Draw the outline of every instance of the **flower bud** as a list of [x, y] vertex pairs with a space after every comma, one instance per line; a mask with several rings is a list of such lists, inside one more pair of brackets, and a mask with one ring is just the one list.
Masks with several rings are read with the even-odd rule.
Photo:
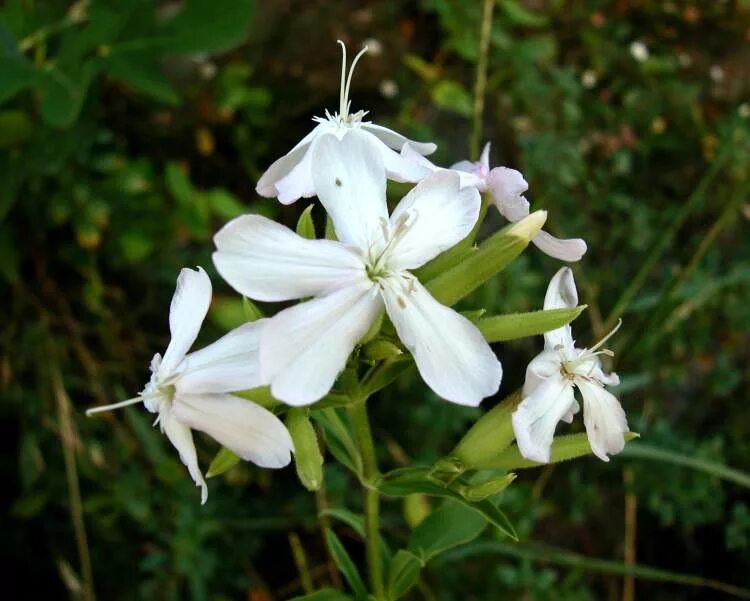
[[309, 418], [307, 408], [291, 408], [287, 414], [286, 424], [294, 444], [295, 451], [294, 455], [297, 474], [302, 484], [310, 491], [318, 490], [323, 483], [323, 458], [318, 443], [316, 432]]
[[497, 456], [511, 444], [515, 437], [512, 426], [511, 417], [521, 399], [520, 391], [511, 395], [479, 419], [466, 434], [456, 447], [451, 455], [462, 462], [466, 469], [481, 469], [492, 463], [493, 459]]

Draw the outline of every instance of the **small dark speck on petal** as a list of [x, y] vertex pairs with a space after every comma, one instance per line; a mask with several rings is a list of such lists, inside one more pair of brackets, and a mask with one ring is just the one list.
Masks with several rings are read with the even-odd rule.
[[335, 182], [336, 186], [341, 187], [342, 185], [342, 180], [337, 177], [335, 180]]
[[403, 297], [399, 296], [397, 297], [397, 301], [401, 309], [406, 309], [406, 303]]

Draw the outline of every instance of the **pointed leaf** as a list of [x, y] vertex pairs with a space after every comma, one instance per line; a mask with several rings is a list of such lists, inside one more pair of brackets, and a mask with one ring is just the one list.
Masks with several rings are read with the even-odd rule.
[[529, 336], [538, 335], [562, 327], [577, 318], [586, 307], [586, 304], [572, 308], [556, 309], [485, 317], [480, 319], [476, 324], [488, 342], [496, 342], [512, 340]]
[[496, 233], [483, 242], [458, 264], [428, 282], [426, 286], [436, 300], [450, 307], [469, 294], [500, 271], [521, 253], [544, 224], [547, 212], [537, 211], [522, 220]]
[[424, 564], [421, 559], [408, 550], [402, 549], [395, 554], [388, 567], [388, 575], [387, 592], [389, 600], [396, 600], [404, 596], [413, 586], [417, 581], [422, 568]]
[[241, 461], [241, 458], [227, 448], [222, 447], [211, 462], [206, 475], [207, 478], [211, 478], [223, 474]]
[[296, 233], [300, 236], [307, 239], [315, 239], [316, 237], [315, 226], [311, 214], [313, 207], [312, 203], [304, 210], [299, 219], [296, 226]]
[[344, 577], [357, 598], [360, 599], [367, 599], [368, 593], [364, 583], [353, 561], [340, 540], [332, 530], [327, 529], [325, 533], [326, 542], [332, 557], [338, 568]]

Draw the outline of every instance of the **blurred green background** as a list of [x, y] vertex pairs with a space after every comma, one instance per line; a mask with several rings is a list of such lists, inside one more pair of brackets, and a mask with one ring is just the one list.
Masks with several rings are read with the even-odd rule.
[[[344, 469], [327, 463], [325, 492], [316, 497], [299, 486], [292, 468], [272, 473], [244, 464], [211, 481], [205, 508], [174, 451], [139, 407], [86, 420], [83, 409], [132, 396], [146, 381], [148, 361], [168, 342], [167, 309], [179, 267], [203, 265], [213, 277], [215, 297], [200, 344], [242, 321], [242, 307], [211, 265], [212, 233], [228, 219], [252, 210], [294, 225], [306, 201], [285, 208], [253, 193], [261, 171], [309, 131], [312, 117], [338, 105], [339, 37], [353, 50], [366, 41], [371, 50], [354, 75], [352, 107], [416, 139], [439, 143], [434, 160], [446, 165], [469, 156], [482, 3], [452, 0], [346, 2], [221, 0], [183, 2], [6, 0], [0, 9], [0, 366], [3, 502], [0, 517], [5, 599], [85, 599], [86, 572], [78, 557], [90, 555], [98, 599], [282, 600], [303, 593], [289, 540], [301, 542], [316, 585], [340, 584], [326, 556], [316, 513], [323, 504], [360, 510], [360, 492]], [[744, 1], [496, 0], [492, 24], [482, 138], [493, 142], [492, 162], [520, 169], [530, 183], [531, 206], [549, 209], [552, 232], [586, 238], [590, 250], [575, 270], [586, 312], [574, 325], [578, 340], [592, 342], [622, 314], [624, 325], [613, 343], [623, 382], [617, 392], [641, 441], [670, 453], [657, 458], [625, 453], [606, 464], [592, 458], [524, 473], [503, 498], [503, 509], [515, 523], [522, 540], [515, 546], [490, 534], [433, 562], [410, 599], [447, 600], [546, 599], [711, 599], [744, 594], [707, 579], [750, 588], [750, 503], [747, 474], [724, 469], [750, 470], [750, 334], [750, 204], [750, 2]], [[406, 376], [371, 404], [384, 467], [431, 460], [449, 451], [480, 412], [438, 401], [417, 378]], [[559, 265], [532, 248], [465, 304], [497, 313], [540, 309], [547, 282]], [[539, 338], [497, 346], [506, 374], [499, 399], [522, 384], [525, 365], [542, 346]], [[384, 501], [384, 534], [394, 541], [405, 539], [410, 517], [426, 509], [420, 499]], [[362, 545], [344, 525], [335, 528], [355, 558], [362, 559]], [[200, 463], [206, 467], [218, 446], [199, 436]], [[318, 207], [312, 212], [321, 230], [324, 216]], [[487, 230], [502, 223], [493, 210]]]

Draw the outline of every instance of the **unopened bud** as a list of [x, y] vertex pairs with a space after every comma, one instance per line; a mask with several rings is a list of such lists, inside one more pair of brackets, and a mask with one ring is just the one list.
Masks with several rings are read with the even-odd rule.
[[290, 433], [294, 446], [295, 451], [294, 455], [296, 470], [301, 483], [310, 491], [318, 490], [321, 486], [323, 481], [323, 458], [318, 444], [317, 435], [308, 415], [308, 410], [304, 408], [291, 408], [287, 414], [286, 425]]
[[530, 241], [541, 229], [545, 223], [547, 218], [547, 211], [543, 210], [538, 210], [512, 225], [507, 231], [507, 234], [515, 236]]

